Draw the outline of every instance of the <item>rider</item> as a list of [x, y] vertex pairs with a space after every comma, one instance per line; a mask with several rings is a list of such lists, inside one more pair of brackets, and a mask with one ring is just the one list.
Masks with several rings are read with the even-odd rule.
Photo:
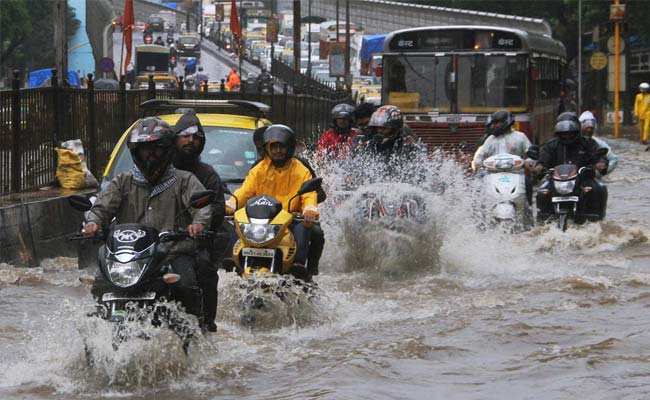
[[261, 93], [266, 89], [272, 91], [273, 82], [273, 78], [272, 77], [267, 71], [265, 67], [263, 67], [262, 66], [260, 75], [257, 78], [257, 88], [260, 93]]
[[607, 174], [611, 173], [614, 170], [618, 163], [618, 158], [612, 150], [610, 146], [603, 140], [599, 138], [594, 136], [595, 131], [597, 127], [597, 123], [594, 115], [589, 111], [585, 111], [580, 115], [579, 119], [581, 122], [581, 134], [585, 137], [593, 139], [597, 143], [599, 148], [607, 149], [606, 157], [608, 161]]
[[[248, 199], [258, 195], [271, 195], [281, 202], [285, 210], [291, 212], [301, 211], [305, 223], [293, 223], [290, 228], [295, 238], [297, 245], [297, 252], [292, 272], [295, 276], [310, 279], [310, 273], [304, 268], [310, 250], [311, 226], [317, 219], [319, 215], [317, 207], [317, 196], [315, 192], [306, 193], [297, 197], [292, 203], [292, 210], [288, 209], [288, 202], [304, 182], [312, 178], [312, 173], [300, 161], [293, 157], [296, 146], [295, 134], [288, 126], [276, 124], [268, 127], [263, 135], [263, 145], [266, 156], [257, 165], [252, 168], [242, 185], [235, 193], [239, 207], [244, 207]], [[229, 211], [234, 210], [236, 200], [232, 198], [226, 202]]]
[[[210, 164], [202, 162], [200, 157], [205, 145], [205, 133], [199, 120], [192, 110], [180, 117], [174, 127], [176, 151], [173, 163], [177, 169], [192, 172], [207, 189], [215, 191], [217, 195], [212, 207], [213, 211], [210, 229], [215, 232], [220, 230], [225, 212], [225, 206], [223, 184], [218, 174]], [[215, 332], [217, 327], [215, 323], [217, 304], [218, 268], [223, 252], [217, 250], [219, 246], [209, 244], [206, 249], [201, 250], [197, 259], [197, 276], [199, 285], [203, 292], [203, 319], [205, 327], [208, 331]]]
[[165, 42], [163, 40], [161, 36], [158, 36], [153, 44], [161, 46], [165, 46]]
[[328, 156], [334, 158], [346, 155], [352, 140], [359, 130], [353, 128], [355, 108], [348, 104], [342, 103], [335, 106], [331, 111], [332, 123], [332, 127], [321, 134], [317, 144], [317, 153], [319, 157]]
[[393, 105], [386, 105], [378, 108], [372, 115], [368, 126], [376, 128], [377, 134], [373, 136], [370, 141], [370, 147], [376, 154], [384, 156], [388, 158], [394, 155], [405, 156], [411, 155], [415, 152], [423, 150], [413, 132], [406, 129], [400, 109]]
[[[177, 225], [186, 226], [190, 237], [197, 238], [210, 223], [212, 212], [210, 208], [192, 209], [188, 212], [181, 212], [189, 206], [192, 193], [206, 189], [191, 172], [178, 170], [171, 164], [175, 151], [173, 130], [167, 123], [155, 117], [140, 119], [129, 134], [127, 143], [135, 165], [130, 171], [121, 173], [110, 181], [109, 185], [99, 193], [83, 230], [85, 236], [94, 237], [101, 226], [107, 226], [114, 216], [118, 224], [127, 223], [145, 223], [161, 232], [174, 230]], [[182, 277], [179, 281], [171, 285], [173, 298], [181, 302], [186, 308], [188, 312], [202, 319], [200, 292], [195, 275], [195, 242], [186, 240], [170, 243], [170, 260], [173, 271]], [[98, 299], [112, 287], [98, 270], [91, 292]]]
[[505, 153], [516, 155], [524, 159], [526, 158], [526, 152], [531, 144], [527, 136], [523, 133], [512, 128], [515, 121], [514, 116], [509, 110], [498, 110], [490, 116], [486, 125], [486, 129], [488, 136], [485, 141], [475, 154], [472, 163], [472, 167], [475, 171], [482, 167], [484, 160], [496, 154]]
[[355, 109], [354, 114], [356, 127], [358, 128], [359, 132], [352, 140], [352, 147], [367, 143], [374, 133], [374, 129], [368, 126], [372, 115], [377, 107], [373, 103], [363, 102], [358, 105]]
[[236, 69], [231, 69], [229, 72], [225, 86], [228, 91], [234, 91], [239, 90], [241, 83], [240, 79], [235, 70]]
[[198, 67], [198, 71], [196, 74], [196, 79], [198, 83], [202, 85], [204, 83], [202, 82], [206, 82], [210, 79], [209, 78], [208, 74], [204, 72], [204, 70], [202, 66], [200, 66]]
[[[580, 125], [575, 114], [571, 115], [557, 117], [565, 120], [557, 122], [554, 129], [555, 137], [545, 144], [540, 150], [539, 159], [535, 169], [536, 173], [540, 174], [543, 170], [563, 164], [574, 164], [579, 169], [583, 167], [592, 167], [603, 175], [607, 173], [607, 159], [600, 156], [598, 152], [598, 145], [594, 140], [580, 135]], [[582, 174], [580, 187], [589, 187], [590, 189], [584, 193], [586, 208], [594, 209], [597, 214], [604, 216], [607, 198], [607, 188], [588, 174]], [[552, 206], [551, 202], [552, 192], [552, 180], [548, 180], [540, 186], [537, 196], [538, 219], [543, 220], [552, 214]]]

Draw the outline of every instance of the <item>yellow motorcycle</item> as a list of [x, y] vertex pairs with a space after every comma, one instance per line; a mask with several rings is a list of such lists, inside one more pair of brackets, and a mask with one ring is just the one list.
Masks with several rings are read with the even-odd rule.
[[[302, 222], [302, 217], [284, 210], [281, 202], [269, 195], [260, 195], [249, 199], [244, 207], [235, 212], [232, 217], [228, 217], [233, 223], [238, 238], [233, 247], [232, 257], [238, 273], [244, 280], [241, 286], [246, 292], [242, 303], [243, 309], [242, 322], [250, 325], [256, 318], [251, 311], [266, 309], [278, 299], [286, 304], [289, 297], [295, 298], [296, 293], [290, 293], [294, 287], [311, 299], [313, 286], [311, 278], [303, 267], [294, 268], [294, 262], [297, 251], [297, 243], [289, 227], [294, 222]], [[289, 202], [289, 211], [292, 201], [298, 196], [318, 190], [322, 182], [322, 178], [315, 178], [305, 182]], [[230, 192], [225, 191], [236, 199], [238, 208], [239, 200]], [[276, 296], [267, 297], [268, 292]]]

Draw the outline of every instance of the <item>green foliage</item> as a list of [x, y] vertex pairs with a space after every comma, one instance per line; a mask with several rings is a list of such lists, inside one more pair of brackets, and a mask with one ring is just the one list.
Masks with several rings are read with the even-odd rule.
[[[0, 0], [0, 66], [4, 68], [13, 68], [34, 70], [54, 66], [54, 51], [53, 38], [54, 34], [53, 17], [53, 3], [49, 1], [37, 0]], [[68, 7], [66, 27], [68, 37], [72, 37], [79, 28], [80, 22], [75, 16], [74, 8]]]

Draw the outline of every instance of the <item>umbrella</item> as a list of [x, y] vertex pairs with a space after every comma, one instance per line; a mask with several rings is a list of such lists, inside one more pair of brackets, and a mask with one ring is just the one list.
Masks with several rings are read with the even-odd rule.
[[119, 89], [119, 83], [117, 80], [104, 78], [101, 78], [94, 81], [94, 88], [96, 89], [117, 90]]

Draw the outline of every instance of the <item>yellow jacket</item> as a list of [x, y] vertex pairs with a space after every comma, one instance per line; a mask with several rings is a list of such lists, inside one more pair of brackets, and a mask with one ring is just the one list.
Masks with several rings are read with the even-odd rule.
[[[283, 204], [283, 209], [291, 212], [310, 210], [317, 211], [317, 193], [313, 192], [307, 193], [297, 197], [292, 201], [292, 209], [288, 210], [288, 205], [290, 198], [294, 196], [304, 182], [312, 178], [311, 172], [297, 159], [293, 158], [284, 166], [280, 168], [275, 167], [269, 157], [266, 157], [250, 170], [242, 185], [234, 194], [239, 201], [238, 206], [240, 208], [244, 207], [246, 202], [251, 198], [258, 195], [271, 195]], [[234, 208], [235, 201], [232, 197], [228, 202], [229, 207]]]
[[647, 114], [650, 110], [650, 93], [638, 93], [635, 98], [634, 107], [634, 114], [640, 119], [645, 119]]

